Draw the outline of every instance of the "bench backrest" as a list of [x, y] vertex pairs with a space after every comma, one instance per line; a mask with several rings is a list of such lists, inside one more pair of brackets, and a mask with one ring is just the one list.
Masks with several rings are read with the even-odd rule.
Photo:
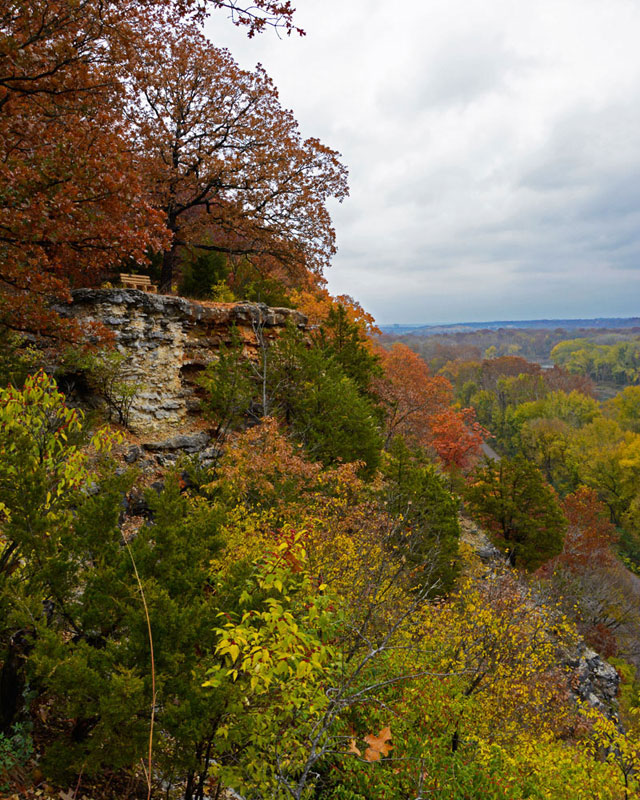
[[125, 286], [129, 286], [133, 288], [140, 288], [146, 290], [156, 292], [156, 287], [151, 282], [150, 276], [142, 275], [135, 275], [120, 273], [120, 282]]
[[120, 274], [120, 278], [121, 282], [138, 283], [136, 284], [144, 285], [151, 284], [150, 276], [142, 275]]

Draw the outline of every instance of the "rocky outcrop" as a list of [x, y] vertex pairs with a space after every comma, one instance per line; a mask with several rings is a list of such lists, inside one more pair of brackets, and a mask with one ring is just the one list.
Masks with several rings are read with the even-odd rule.
[[571, 686], [573, 694], [593, 707], [598, 708], [608, 713], [615, 707], [620, 685], [620, 677], [616, 669], [593, 650], [583, 645], [578, 652], [567, 658], [567, 664], [572, 670], [572, 681]]
[[459, 518], [460, 530], [460, 540], [472, 550], [485, 567], [487, 573], [491, 573], [495, 568], [504, 568], [505, 564], [505, 556], [490, 540], [486, 533], [480, 529], [477, 524], [467, 517], [461, 515]]
[[[99, 322], [114, 333], [116, 349], [126, 356], [122, 377], [138, 387], [129, 416], [130, 427], [148, 442], [147, 447], [157, 452], [184, 449], [180, 436], [197, 435], [201, 392], [196, 381], [198, 374], [216, 358], [221, 344], [230, 342], [235, 327], [249, 358], [258, 358], [262, 340], [267, 343], [278, 337], [289, 323], [301, 329], [306, 327], [306, 317], [298, 311], [282, 308], [270, 308], [263, 304], [243, 303], [201, 303], [177, 297], [151, 294], [132, 289], [83, 289], [73, 292], [73, 303], [61, 310], [67, 315], [89, 322]], [[202, 440], [187, 442], [188, 447], [207, 444]]]
[[[615, 717], [617, 710], [617, 701], [620, 685], [620, 677], [615, 667], [609, 663], [582, 641], [570, 650], [564, 650], [558, 653], [558, 664], [569, 672], [569, 689], [575, 700], [585, 702], [607, 714]], [[477, 558], [485, 581], [509, 568], [503, 553], [493, 545], [486, 533], [477, 524], [467, 517], [460, 516], [461, 542], [468, 546]], [[543, 595], [539, 602], [546, 602]]]

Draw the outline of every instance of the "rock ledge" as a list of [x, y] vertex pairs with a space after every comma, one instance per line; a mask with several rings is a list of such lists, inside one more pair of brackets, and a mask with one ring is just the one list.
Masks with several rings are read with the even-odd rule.
[[249, 358], [258, 358], [261, 337], [266, 342], [276, 339], [288, 324], [305, 329], [308, 321], [303, 314], [294, 310], [251, 303], [200, 303], [177, 297], [151, 294], [133, 289], [80, 289], [73, 292], [73, 302], [59, 311], [85, 322], [98, 322], [113, 331], [117, 349], [127, 357], [122, 377], [139, 387], [131, 409], [130, 425], [135, 432], [162, 445], [159, 450], [183, 449], [166, 445], [174, 438], [196, 433], [201, 426], [199, 411], [201, 392], [196, 380], [198, 373], [216, 358], [221, 345], [230, 343], [235, 329]]

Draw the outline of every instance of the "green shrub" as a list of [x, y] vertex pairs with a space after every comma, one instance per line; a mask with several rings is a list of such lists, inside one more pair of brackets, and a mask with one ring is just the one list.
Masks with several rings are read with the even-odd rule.
[[0, 733], [0, 791], [4, 792], [10, 789], [10, 773], [15, 769], [25, 766], [33, 754], [33, 744], [30, 724], [20, 723], [13, 726], [7, 734]]
[[82, 375], [90, 391], [104, 402], [110, 420], [114, 419], [125, 427], [129, 426], [132, 406], [143, 387], [142, 383], [131, 380], [126, 371], [130, 357], [114, 349], [104, 349], [96, 352], [69, 348], [63, 356], [59, 369], [61, 376], [77, 373]]
[[226, 280], [229, 271], [227, 263], [227, 258], [223, 253], [208, 252], [182, 264], [182, 277], [179, 287], [179, 293], [184, 296], [199, 299], [215, 299], [226, 300], [226, 296], [233, 299], [233, 295], [227, 287], [228, 293], [224, 298], [221, 296], [223, 288], [227, 286]]

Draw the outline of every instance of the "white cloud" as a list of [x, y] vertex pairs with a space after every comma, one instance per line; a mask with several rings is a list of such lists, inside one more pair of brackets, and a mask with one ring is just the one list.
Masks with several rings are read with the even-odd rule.
[[350, 172], [351, 198], [332, 208], [340, 249], [328, 277], [332, 290], [353, 294], [382, 321], [437, 322], [476, 319], [628, 315], [638, 313], [640, 250], [640, 91], [640, 6], [631, 0], [410, 0], [399, 7], [381, 0], [298, 0], [298, 22], [308, 31], [306, 38], [279, 38], [268, 32], [250, 41], [219, 15], [213, 15], [208, 30], [214, 42], [228, 46], [244, 67], [261, 61], [279, 88], [283, 105], [292, 108], [305, 135], [314, 135], [341, 152]]

